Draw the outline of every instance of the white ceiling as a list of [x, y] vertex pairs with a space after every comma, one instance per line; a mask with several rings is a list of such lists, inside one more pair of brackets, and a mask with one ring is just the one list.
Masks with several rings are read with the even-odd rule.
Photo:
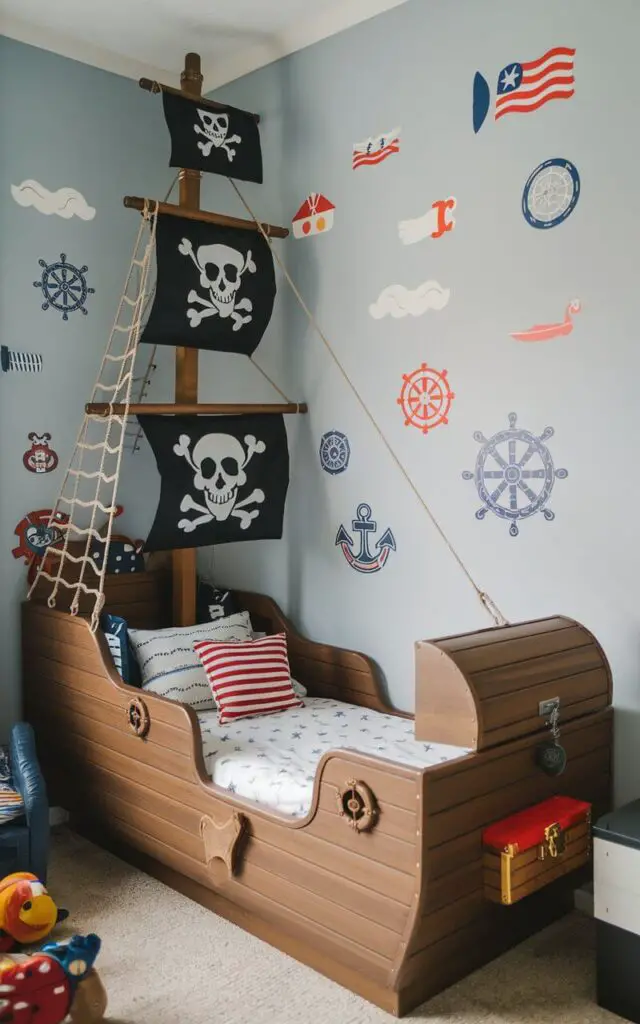
[[177, 84], [185, 53], [192, 50], [201, 54], [205, 92], [310, 44], [400, 4], [406, 0], [48, 0], [0, 0], [0, 33], [19, 40], [101, 68], [133, 78], [147, 76], [169, 84]]

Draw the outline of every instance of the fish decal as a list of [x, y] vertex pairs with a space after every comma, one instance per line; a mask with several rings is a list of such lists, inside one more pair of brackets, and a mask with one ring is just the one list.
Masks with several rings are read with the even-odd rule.
[[547, 341], [560, 336], [565, 336], [571, 333], [573, 329], [573, 316], [581, 311], [581, 304], [579, 300], [574, 300], [567, 306], [564, 320], [556, 323], [541, 324], [537, 324], [524, 331], [511, 333], [511, 337], [518, 341], [529, 342], [534, 342]]

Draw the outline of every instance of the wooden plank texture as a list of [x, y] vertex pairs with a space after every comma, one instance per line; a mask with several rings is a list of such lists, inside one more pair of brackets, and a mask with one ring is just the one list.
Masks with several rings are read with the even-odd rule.
[[541, 702], [558, 700], [561, 725], [610, 705], [612, 684], [611, 671], [603, 651], [591, 633], [577, 622], [559, 616], [432, 641], [421, 641], [416, 646], [416, 738], [453, 744], [477, 750], [498, 746], [518, 737], [545, 731], [549, 718], [540, 714]]
[[[567, 771], [558, 779], [544, 775], [535, 764], [535, 749], [545, 731], [502, 740], [501, 744], [421, 772], [345, 750], [324, 756], [317, 773], [312, 810], [305, 820], [287, 819], [224, 792], [206, 779], [197, 717], [191, 709], [124, 686], [113, 669], [104, 639], [92, 636], [86, 623], [33, 605], [25, 609], [25, 699], [48, 784], [82, 825], [184, 891], [394, 1013], [402, 1013], [566, 909], [576, 874], [552, 881], [556, 866], [548, 867], [548, 885], [512, 907], [501, 907], [486, 898], [481, 830], [489, 823], [558, 792], [587, 799], [603, 810], [610, 798], [612, 713], [601, 706], [608, 682], [596, 677], [598, 647], [570, 619], [539, 620], [534, 631], [554, 648], [569, 640], [556, 680], [569, 679], [567, 694], [584, 715], [562, 722], [562, 741], [568, 753]], [[313, 688], [335, 687], [336, 696], [355, 695], [363, 705], [389, 710], [376, 667], [366, 656], [305, 640], [267, 597], [253, 599], [252, 617], [274, 630], [286, 628]], [[203, 814], [223, 818], [232, 808], [247, 816], [247, 836], [237, 874], [230, 878], [218, 864], [207, 865], [199, 826]], [[375, 830], [358, 835], [338, 813], [338, 791], [354, 778], [367, 782], [381, 807]], [[487, 718], [494, 733], [512, 728], [518, 693], [484, 666]], [[519, 683], [536, 700], [551, 668], [547, 652], [524, 661]], [[136, 692], [147, 703], [152, 721], [144, 741], [130, 731], [123, 712]], [[499, 644], [530, 643], [531, 625], [521, 624]], [[495, 662], [494, 641], [481, 641], [482, 664]], [[526, 863], [518, 882], [530, 886], [532, 865]]]

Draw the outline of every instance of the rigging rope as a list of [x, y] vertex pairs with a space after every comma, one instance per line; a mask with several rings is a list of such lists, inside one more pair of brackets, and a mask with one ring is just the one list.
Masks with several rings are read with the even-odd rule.
[[234, 180], [228, 178], [242, 204], [271, 248], [275, 259], [298, 302], [306, 315], [310, 325], [324, 344], [346, 383], [350, 389], [400, 471], [440, 536], [475, 591], [482, 604], [498, 626], [508, 624], [507, 620], [489, 594], [479, 587], [467, 566], [449, 539], [441, 525], [415, 484], [407, 470], [387, 439], [377, 421], [345, 369], [329, 340], [306, 303], [273, 244], [273, 240], [266, 232]]
[[251, 355], [249, 359], [262, 375], [272, 386], [286, 402], [291, 404], [292, 401], [285, 393], [254, 359]]
[[[136, 399], [136, 403], [141, 403], [147, 394], [147, 389], [150, 385], [152, 372], [156, 369], [155, 360], [157, 345], [153, 344], [145, 372], [140, 378], [134, 378], [133, 383], [141, 382], [141, 386]], [[138, 450], [143, 432], [137, 419], [135, 424], [125, 428], [125, 438], [132, 439], [131, 450], [132, 454]], [[155, 282], [147, 297], [141, 317], [144, 321], [148, 310], [155, 297], [156, 284]], [[180, 177], [180, 170], [175, 174], [162, 202], [167, 203]]]

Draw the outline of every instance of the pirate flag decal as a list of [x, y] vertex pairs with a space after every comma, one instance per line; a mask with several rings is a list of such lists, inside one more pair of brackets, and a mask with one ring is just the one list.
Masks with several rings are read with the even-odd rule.
[[262, 155], [258, 125], [253, 115], [229, 106], [217, 109], [163, 90], [163, 104], [165, 117], [172, 144], [170, 166], [199, 170], [251, 182], [262, 183], [263, 179]]
[[276, 292], [273, 258], [268, 242], [257, 232], [159, 214], [156, 240], [157, 284], [153, 306], [141, 339], [145, 343], [241, 353], [250, 356], [258, 345], [270, 321]]
[[238, 416], [178, 416], [162, 417], [138, 416], [139, 422], [153, 450], [161, 479], [160, 499], [154, 522], [145, 546], [146, 551], [169, 550], [256, 539], [281, 538], [286, 495], [289, 482], [289, 453], [283, 416], [271, 414], [249, 414]]

